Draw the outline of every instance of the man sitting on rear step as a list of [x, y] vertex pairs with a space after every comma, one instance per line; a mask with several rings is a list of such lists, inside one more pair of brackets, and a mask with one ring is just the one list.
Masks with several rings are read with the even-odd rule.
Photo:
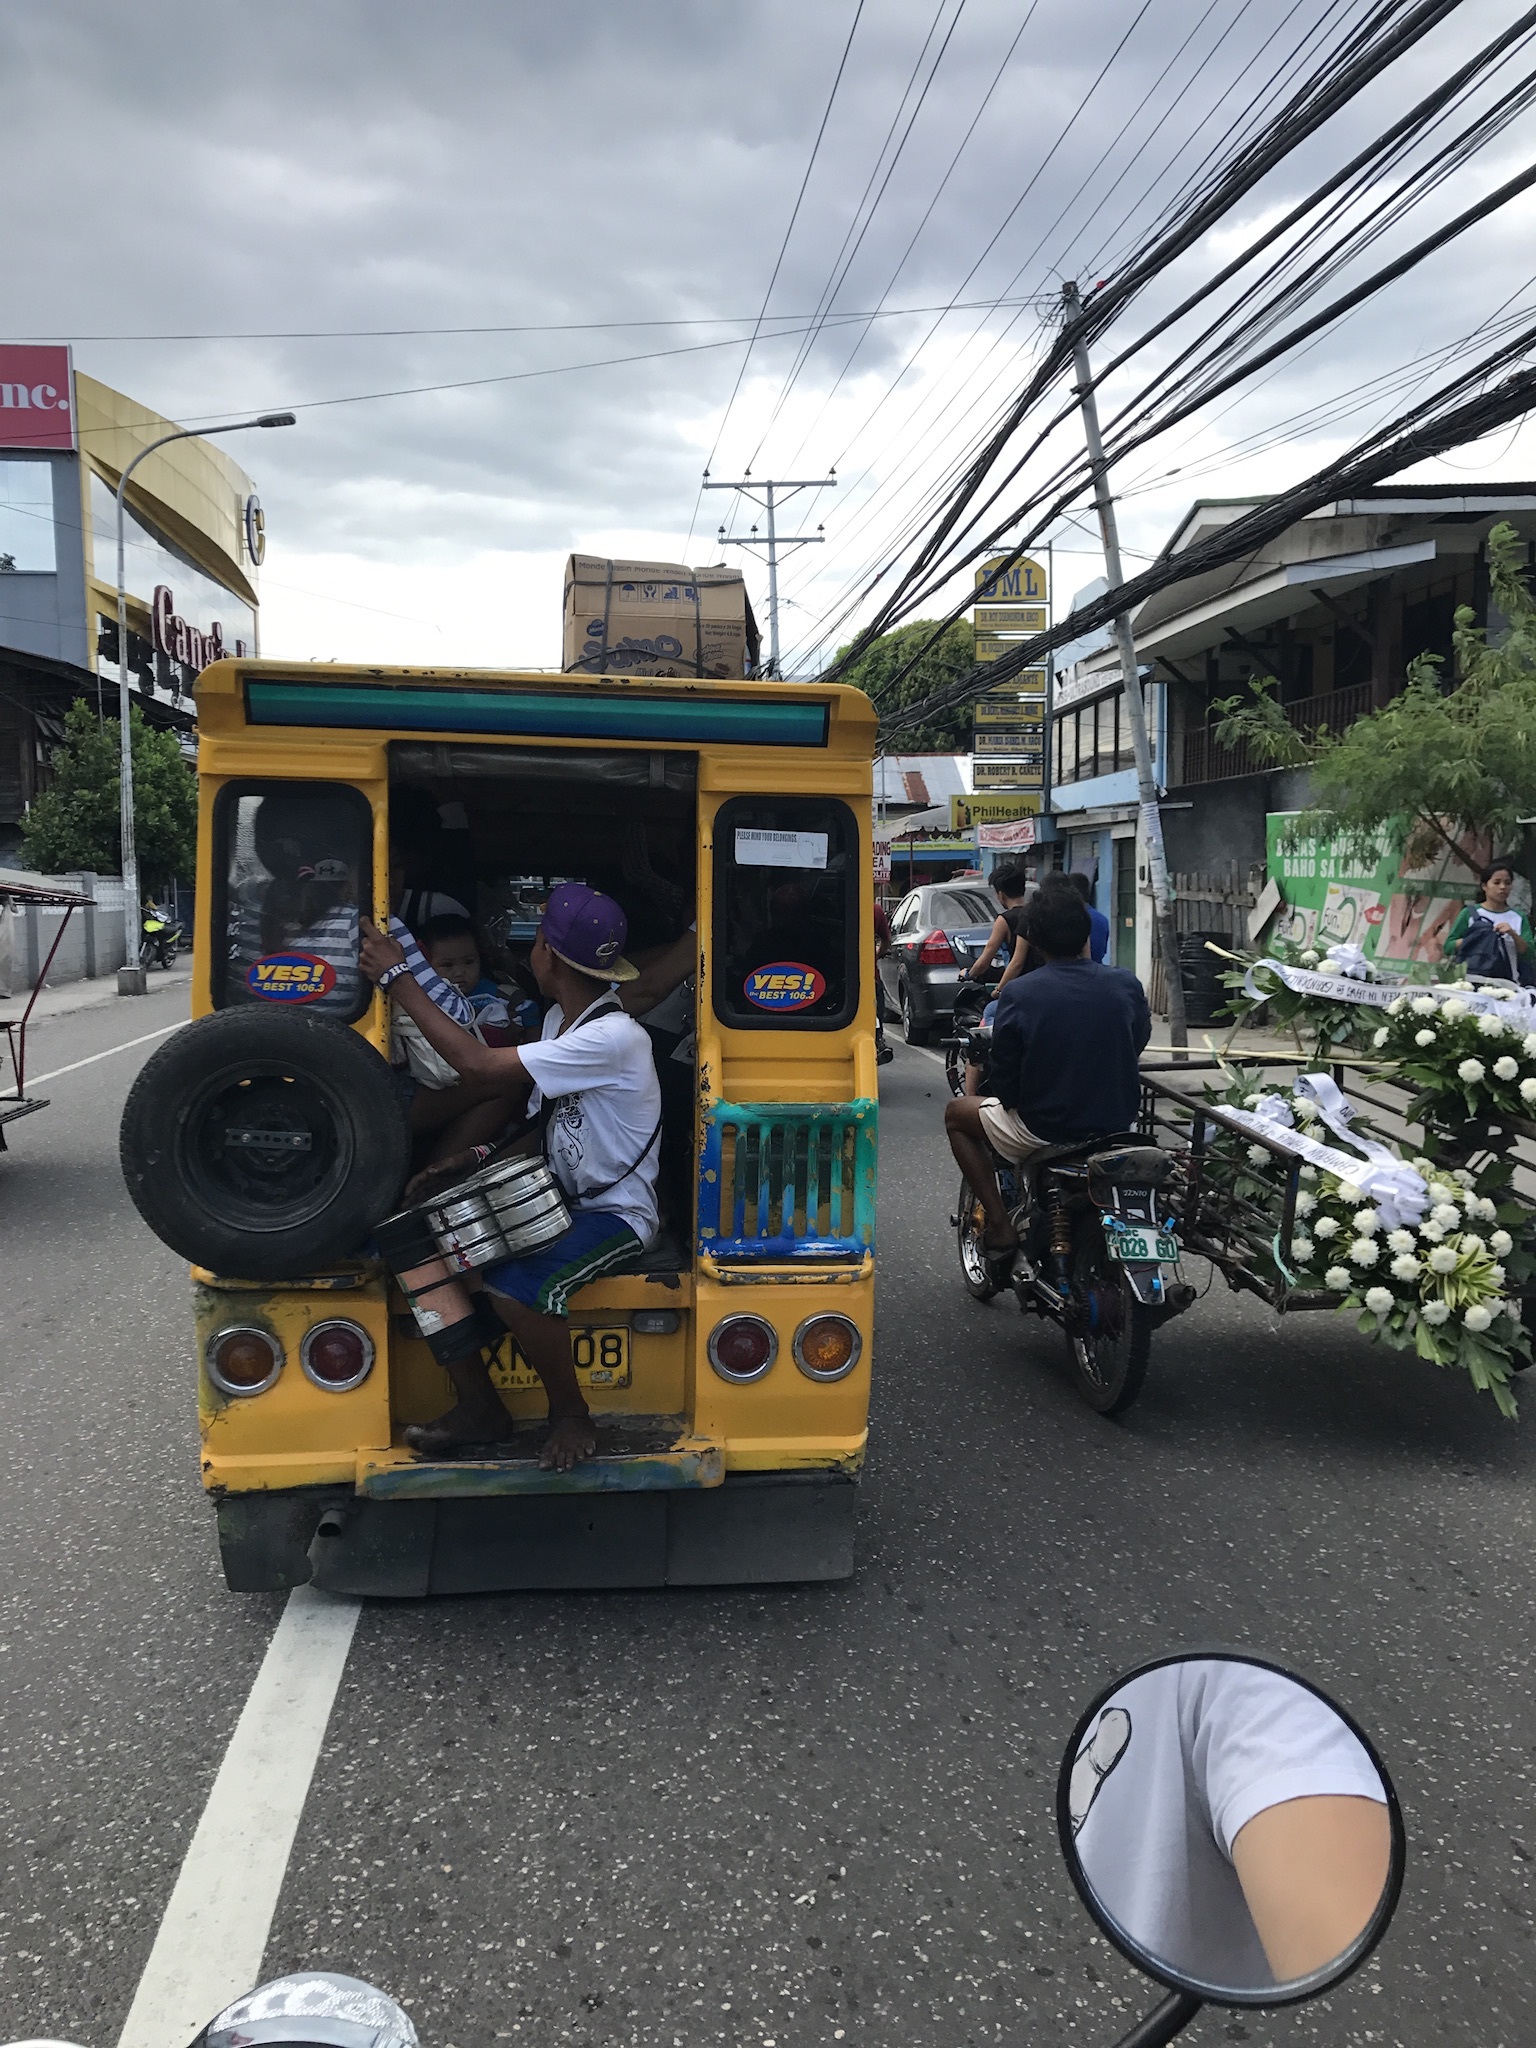
[[1133, 1128], [1139, 1109], [1139, 1055], [1151, 1036], [1150, 1014], [1143, 986], [1131, 971], [1095, 963], [1087, 957], [1091, 928], [1087, 906], [1075, 891], [1043, 888], [1029, 903], [1022, 936], [1045, 959], [1041, 968], [1008, 984], [998, 999], [993, 1027], [990, 1095], [953, 1097], [946, 1106], [945, 1122], [952, 1153], [987, 1215], [984, 1247], [988, 1261], [1006, 1267], [1018, 1250], [1018, 1235], [998, 1188], [992, 1153], [1020, 1166], [1043, 1147], [1085, 1141]]
[[[546, 1110], [546, 1154], [572, 1214], [571, 1229], [544, 1250], [492, 1266], [483, 1274], [486, 1297], [547, 1390], [550, 1426], [539, 1460], [544, 1469], [568, 1470], [597, 1448], [590, 1415], [576, 1380], [566, 1319], [568, 1297], [578, 1287], [632, 1261], [653, 1241], [659, 1226], [655, 1188], [662, 1107], [650, 1041], [642, 1027], [624, 1013], [610, 984], [635, 978], [636, 970], [621, 956], [628, 925], [618, 904], [578, 883], [566, 883], [552, 891], [530, 958], [541, 993], [553, 1000], [538, 1042], [492, 1049], [444, 1015], [408, 973], [402, 946], [363, 920], [362, 972], [392, 993], [434, 1048], [468, 1080], [531, 1080], [531, 1112]], [[424, 1456], [444, 1456], [509, 1439], [515, 1427], [493, 1384], [482, 1351], [491, 1337], [469, 1292], [440, 1261], [400, 1275], [433, 1355], [447, 1372], [460, 1398], [435, 1422], [406, 1429], [406, 1442]], [[475, 1154], [443, 1165], [457, 1170], [474, 1164]]]

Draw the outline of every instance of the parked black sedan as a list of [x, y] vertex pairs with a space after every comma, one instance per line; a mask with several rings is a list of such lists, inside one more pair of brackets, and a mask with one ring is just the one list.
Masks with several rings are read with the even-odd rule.
[[[889, 953], [878, 962], [887, 1008], [900, 1015], [907, 1043], [923, 1045], [947, 1023], [952, 1013], [958, 983], [984, 946], [1000, 908], [988, 890], [975, 884], [938, 884], [916, 888], [903, 899], [891, 917], [892, 941]], [[999, 972], [1006, 963], [1005, 957], [997, 962]]]

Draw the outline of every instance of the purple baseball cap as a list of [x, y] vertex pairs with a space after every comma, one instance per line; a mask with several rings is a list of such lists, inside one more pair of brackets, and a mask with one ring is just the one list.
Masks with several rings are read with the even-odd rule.
[[611, 898], [574, 881], [558, 885], [550, 893], [540, 926], [546, 943], [558, 959], [583, 973], [609, 982], [636, 980], [639, 970], [621, 954], [627, 938], [627, 919], [620, 905]]

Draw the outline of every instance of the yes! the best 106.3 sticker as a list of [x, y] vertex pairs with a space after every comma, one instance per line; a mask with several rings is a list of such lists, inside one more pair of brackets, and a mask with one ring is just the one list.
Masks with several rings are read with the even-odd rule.
[[744, 992], [748, 1001], [764, 1010], [793, 1012], [813, 1004], [823, 996], [827, 986], [825, 978], [818, 970], [804, 963], [781, 961], [750, 970], [745, 979]]
[[256, 995], [269, 1000], [300, 1004], [314, 1001], [329, 993], [336, 985], [336, 970], [330, 962], [309, 954], [295, 952], [264, 956], [251, 966], [246, 977], [248, 988]]

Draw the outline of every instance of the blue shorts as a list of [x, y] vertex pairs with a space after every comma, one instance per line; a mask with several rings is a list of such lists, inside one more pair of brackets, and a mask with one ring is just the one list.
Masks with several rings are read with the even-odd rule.
[[637, 1236], [617, 1213], [594, 1210], [577, 1213], [568, 1232], [540, 1251], [486, 1268], [484, 1282], [487, 1290], [525, 1304], [540, 1314], [562, 1317], [566, 1314], [569, 1295], [577, 1288], [609, 1272], [628, 1266], [644, 1250]]

